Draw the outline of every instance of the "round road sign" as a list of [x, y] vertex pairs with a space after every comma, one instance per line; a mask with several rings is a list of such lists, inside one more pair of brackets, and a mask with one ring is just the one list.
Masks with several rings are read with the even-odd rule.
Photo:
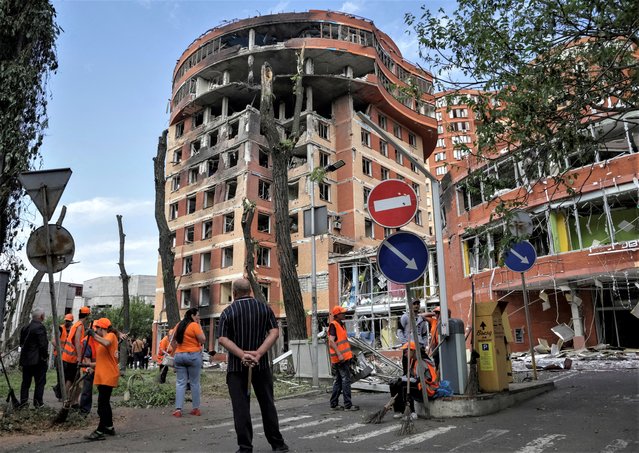
[[428, 249], [423, 239], [414, 233], [403, 231], [399, 231], [389, 236], [382, 242], [378, 248], [377, 257], [377, 263], [380, 270], [390, 281], [401, 284], [406, 284], [411, 283], [419, 279], [424, 273], [427, 267], [428, 261]]
[[417, 209], [417, 197], [412, 187], [404, 181], [395, 179], [392, 179], [383, 181], [373, 188], [369, 195], [367, 204], [368, 210], [373, 220], [378, 224], [387, 228], [399, 228], [409, 223], [415, 216]]
[[52, 261], [52, 273], [58, 272], [66, 268], [71, 262], [73, 258], [75, 250], [75, 246], [74, 241], [71, 235], [65, 228], [50, 223], [49, 225], [40, 227], [33, 232], [30, 236], [27, 243], [27, 256], [31, 264], [39, 271], [48, 272], [47, 266], [46, 227], [48, 227], [50, 242], [50, 249]]

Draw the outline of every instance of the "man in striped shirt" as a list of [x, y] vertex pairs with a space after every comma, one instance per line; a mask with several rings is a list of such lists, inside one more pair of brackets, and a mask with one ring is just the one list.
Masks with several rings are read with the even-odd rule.
[[239, 447], [238, 452], [252, 452], [252, 428], [250, 408], [249, 367], [252, 375], [251, 383], [261, 408], [265, 435], [273, 450], [286, 453], [289, 449], [280, 433], [278, 417], [274, 402], [272, 373], [268, 362], [267, 352], [279, 337], [279, 330], [274, 314], [270, 307], [252, 298], [249, 280], [243, 278], [233, 281], [232, 288], [234, 302], [221, 313], [217, 334], [219, 344], [228, 350], [227, 383], [232, 404], [235, 427]]

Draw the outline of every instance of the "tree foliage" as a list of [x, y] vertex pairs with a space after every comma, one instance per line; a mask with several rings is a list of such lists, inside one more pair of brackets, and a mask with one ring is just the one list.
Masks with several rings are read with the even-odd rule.
[[18, 271], [17, 258], [13, 255], [20, 246], [17, 234], [21, 226], [20, 216], [23, 209], [22, 189], [17, 177], [20, 173], [31, 169], [38, 156], [47, 124], [47, 95], [46, 86], [49, 74], [57, 70], [57, 59], [55, 51], [55, 41], [60, 31], [55, 22], [55, 10], [48, 0], [3, 0], [0, 4], [0, 208], [0, 251], [3, 255], [3, 266], [11, 266]]
[[[152, 333], [152, 329], [154, 314], [153, 306], [146, 304], [139, 297], [132, 296], [129, 308], [130, 326], [129, 336], [143, 338], [150, 337]], [[108, 308], [97, 314], [92, 318], [97, 319], [103, 317], [108, 318], [114, 327], [119, 330], [123, 329], [124, 321], [123, 307]]]
[[[611, 129], [598, 126], [604, 118], [634, 128], [637, 123], [639, 69], [637, 59], [639, 21], [636, 0], [576, 0], [459, 0], [453, 13], [429, 11], [423, 6], [421, 18], [408, 14], [405, 19], [418, 36], [421, 56], [439, 77], [439, 88], [447, 91], [447, 103], [465, 103], [478, 115], [477, 142], [474, 147], [459, 143], [456, 148], [474, 155], [480, 165], [496, 160], [507, 152], [517, 163], [520, 175], [525, 175], [531, 185], [550, 176], [552, 189], [579, 194], [581, 181], [568, 177], [570, 170], [583, 165], [582, 159], [607, 146]], [[499, 216], [509, 213], [510, 208], [525, 204], [526, 193], [507, 202], [498, 196], [504, 182], [485, 173], [476, 172], [468, 185], [469, 190], [479, 190], [480, 179], [485, 191], [496, 195], [494, 213]], [[462, 90], [479, 90], [459, 100]]]

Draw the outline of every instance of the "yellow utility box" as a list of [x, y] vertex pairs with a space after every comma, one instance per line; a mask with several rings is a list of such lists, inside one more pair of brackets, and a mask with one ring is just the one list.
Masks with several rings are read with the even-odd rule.
[[482, 392], [497, 392], [508, 389], [508, 385], [512, 380], [512, 371], [509, 365], [506, 336], [502, 318], [508, 302], [504, 301], [497, 302], [493, 301], [476, 303], [475, 312], [474, 338], [475, 350], [479, 353], [478, 366], [479, 387]]

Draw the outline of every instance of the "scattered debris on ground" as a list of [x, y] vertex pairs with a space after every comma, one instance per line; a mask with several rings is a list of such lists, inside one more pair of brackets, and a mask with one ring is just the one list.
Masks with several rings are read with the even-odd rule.
[[52, 421], [58, 414], [59, 408], [44, 406], [40, 408], [28, 408], [16, 410], [6, 411], [7, 407], [4, 404], [0, 410], [0, 436], [12, 434], [38, 434], [44, 431], [66, 431], [85, 427], [89, 426], [89, 420], [77, 411], [71, 411], [64, 424], [53, 424]]

